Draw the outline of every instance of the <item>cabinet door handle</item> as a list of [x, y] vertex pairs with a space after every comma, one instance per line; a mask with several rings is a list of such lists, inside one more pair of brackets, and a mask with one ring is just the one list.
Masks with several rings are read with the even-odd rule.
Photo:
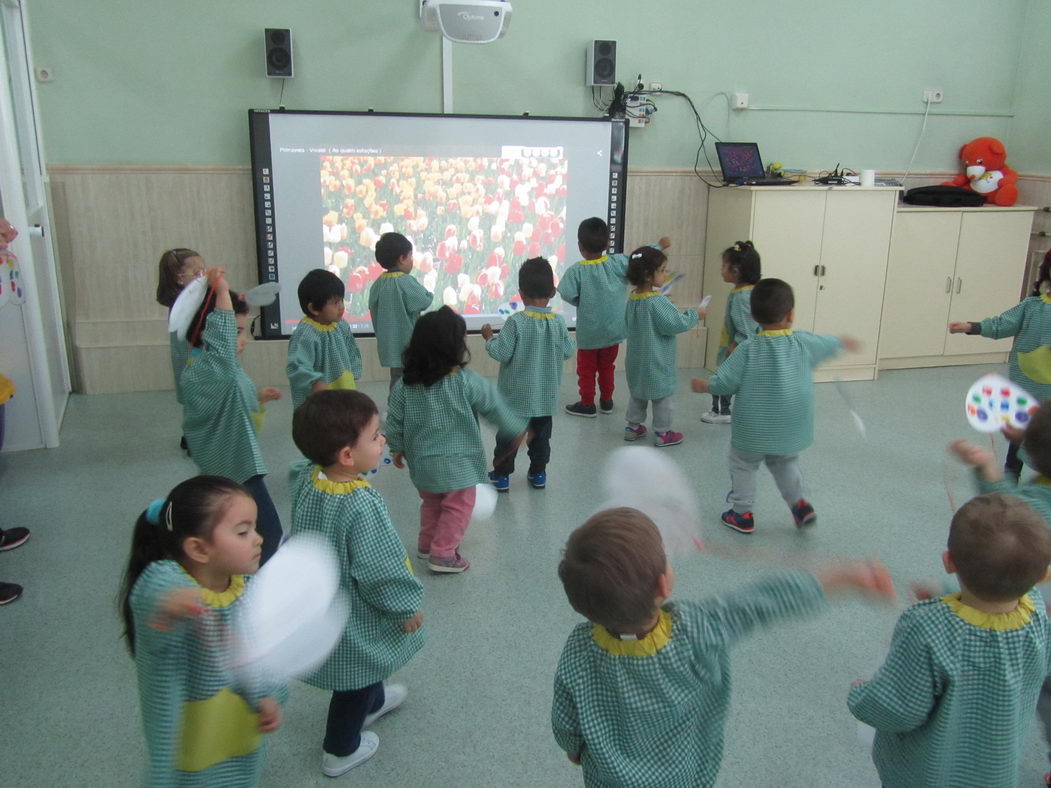
[[813, 271], [813, 275], [815, 276], [819, 276], [821, 275], [820, 270], [821, 270], [821, 266], [819, 265], [815, 265]]
[[946, 277], [946, 286], [945, 293], [950, 294], [952, 290], [952, 285], [953, 277]]
[[826, 274], [826, 267], [823, 265], [820, 266], [821, 270], [821, 276], [825, 276]]
[[962, 289], [962, 277], [961, 277], [957, 279], [956, 294], [960, 294]]

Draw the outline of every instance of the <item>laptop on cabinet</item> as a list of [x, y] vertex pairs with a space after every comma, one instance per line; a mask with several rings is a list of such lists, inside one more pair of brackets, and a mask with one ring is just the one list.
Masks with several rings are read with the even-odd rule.
[[779, 177], [773, 178], [766, 175], [765, 169], [756, 143], [730, 142], [715, 142], [716, 149], [725, 184], [758, 186], [783, 186], [792, 185], [794, 181]]

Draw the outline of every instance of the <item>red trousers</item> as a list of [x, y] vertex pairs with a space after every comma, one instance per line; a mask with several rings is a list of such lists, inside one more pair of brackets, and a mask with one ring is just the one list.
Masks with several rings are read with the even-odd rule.
[[617, 357], [619, 349], [619, 344], [599, 349], [577, 349], [577, 365], [578, 385], [581, 402], [588, 405], [595, 405], [595, 377], [597, 372], [600, 400], [610, 401], [613, 397], [614, 387], [614, 363]]

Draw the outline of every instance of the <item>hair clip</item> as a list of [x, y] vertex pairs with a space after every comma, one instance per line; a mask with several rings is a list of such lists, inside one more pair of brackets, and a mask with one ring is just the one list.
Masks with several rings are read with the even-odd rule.
[[641, 259], [644, 255], [640, 252], [635, 252], [631, 254], [630, 259]]
[[165, 510], [165, 521], [166, 527], [169, 532], [173, 532], [172, 511], [173, 507], [170, 501]]
[[145, 515], [148, 522], [155, 526], [160, 524], [160, 516], [161, 510], [166, 500], [158, 498], [150, 503], [145, 510]]
[[736, 243], [732, 247], [735, 252], [741, 252], [742, 250], [741, 244], [738, 242], [734, 242]]

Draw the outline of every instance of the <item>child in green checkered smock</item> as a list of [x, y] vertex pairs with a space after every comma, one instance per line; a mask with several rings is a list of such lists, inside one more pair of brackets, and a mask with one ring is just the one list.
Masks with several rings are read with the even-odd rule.
[[[1036, 469], [1037, 475], [1022, 484], [1010, 474], [1005, 474], [998, 466], [996, 457], [991, 451], [961, 440], [954, 441], [948, 448], [962, 462], [974, 468], [976, 487], [979, 494], [997, 493], [1014, 496], [1032, 507], [1051, 528], [1051, 403], [1045, 402], [1032, 416], [1023, 435], [1018, 455], [1028, 465]], [[1042, 689], [1037, 708], [1044, 729], [1045, 739], [1049, 744], [1048, 758], [1051, 762], [1051, 679], [1047, 679]]]
[[655, 445], [661, 447], [676, 445], [683, 441], [684, 435], [671, 429], [675, 390], [677, 386], [676, 335], [696, 327], [700, 314], [699, 308], [680, 311], [659, 290], [668, 277], [667, 258], [661, 250], [643, 246], [630, 255], [627, 279], [636, 287], [629, 297], [625, 312], [627, 331], [627, 355], [626, 368], [630, 397], [626, 417], [625, 440], [634, 441], [646, 435], [647, 430], [643, 423], [646, 419], [648, 403], [652, 402]]
[[762, 331], [738, 347], [711, 378], [692, 380], [694, 392], [737, 396], [732, 428], [729, 462], [732, 488], [728, 498], [733, 507], [721, 515], [723, 524], [741, 533], [754, 532], [752, 508], [755, 497], [755, 474], [760, 464], [765, 462], [793, 516], [797, 527], [809, 526], [816, 522], [816, 513], [804, 495], [802, 475], [798, 465], [798, 454], [813, 442], [814, 407], [812, 369], [844, 348], [857, 349], [857, 343], [849, 338], [816, 335], [791, 329], [794, 316], [794, 297], [788, 283], [773, 278], [760, 281], [752, 291], [751, 308]]
[[[1011, 381], [1025, 390], [1041, 402], [1051, 399], [1051, 250], [1040, 265], [1032, 296], [998, 316], [975, 322], [966, 321], [949, 323], [949, 332], [972, 334], [994, 339], [1015, 337], [1009, 356], [1008, 376]], [[1022, 464], [1017, 455], [1017, 446], [1011, 443], [1008, 449], [1004, 467], [1016, 478], [1021, 474]]]
[[398, 381], [391, 392], [385, 430], [394, 465], [401, 468], [408, 462], [411, 479], [421, 498], [421, 523], [417, 555], [427, 559], [432, 572], [460, 573], [470, 566], [458, 551], [475, 505], [475, 485], [487, 481], [486, 460], [477, 418], [480, 414], [498, 428], [497, 440], [519, 441], [528, 421], [513, 410], [491, 383], [467, 368], [466, 325], [463, 318], [446, 306], [420, 317], [405, 355], [404, 378]]
[[[175, 248], [164, 252], [159, 263], [159, 276], [156, 294], [156, 301], [169, 309], [169, 318], [172, 306], [184, 287], [204, 271], [204, 260], [198, 253], [190, 249], [182, 248]], [[181, 376], [186, 366], [190, 348], [185, 338], [180, 339], [176, 331], [171, 331], [169, 335], [170, 347], [170, 356], [177, 399], [180, 404], [183, 402]], [[185, 437], [181, 441], [181, 448], [188, 449]]]
[[383, 234], [377, 242], [375, 250], [376, 260], [386, 271], [373, 282], [368, 292], [368, 303], [381, 365], [390, 368], [390, 384], [391, 388], [402, 375], [402, 355], [410, 340], [415, 325], [421, 313], [431, 305], [434, 296], [410, 275], [413, 268], [413, 248], [411, 242], [400, 233], [389, 232]]
[[296, 327], [289, 341], [286, 371], [289, 380], [294, 408], [299, 406], [311, 392], [326, 389], [355, 389], [362, 372], [361, 356], [349, 324], [343, 319], [345, 287], [339, 277], [323, 269], [314, 269], [307, 274], [298, 286], [298, 297], [305, 316]]
[[[576, 317], [577, 371], [580, 400], [564, 408], [571, 416], [594, 417], [600, 411], [605, 414], [613, 414], [614, 371], [620, 343], [626, 338], [624, 312], [627, 293], [628, 257], [622, 253], [607, 254], [611, 243], [610, 232], [606, 222], [596, 216], [583, 220], [578, 227], [578, 247], [583, 259], [569, 267], [562, 276], [558, 285], [558, 292], [564, 301], [577, 309]], [[595, 404], [596, 376], [599, 390], [599, 408]], [[667, 244], [667, 239], [663, 237], [657, 244], [663, 249]]]
[[280, 390], [267, 387], [258, 390], [240, 365], [239, 356], [248, 342], [247, 327], [248, 307], [242, 298], [231, 291], [223, 273], [218, 270], [211, 273], [213, 293], [209, 294], [191, 324], [188, 340], [193, 349], [182, 377], [183, 393], [183, 429], [194, 460], [202, 473], [227, 477], [243, 484], [250, 489], [259, 509], [258, 528], [264, 539], [263, 562], [268, 560], [280, 543], [282, 532], [280, 520], [264, 481], [266, 470], [255, 433], [261, 428], [265, 412], [264, 403], [281, 398]]
[[675, 575], [668, 565], [660, 533], [648, 517], [634, 508], [601, 510], [570, 536], [558, 572], [571, 606], [590, 621], [577, 625], [569, 636], [556, 670], [551, 724], [556, 741], [572, 762], [583, 766], [584, 785], [624, 788], [698, 788], [715, 785], [721, 762], [731, 686], [730, 649], [751, 632], [785, 618], [822, 608], [826, 594], [856, 588], [893, 598], [893, 588], [886, 570], [878, 564], [857, 563], [816, 573], [786, 572], [734, 592], [696, 602], [670, 602]]
[[[546, 488], [553, 414], [556, 408], [564, 361], [572, 355], [574, 346], [562, 317], [552, 312], [548, 304], [555, 294], [553, 270], [546, 258], [533, 258], [524, 262], [519, 271], [519, 290], [526, 309], [509, 316], [497, 336], [489, 323], [482, 326], [481, 332], [489, 355], [501, 363], [497, 387], [515, 412], [528, 418], [528, 453], [530, 460], [528, 479], [534, 489]], [[498, 441], [494, 453], [494, 470], [488, 475], [498, 491], [508, 491], [517, 449], [510, 441]]]
[[[723, 281], [735, 285], [728, 297], [717, 356], [717, 364], [721, 365], [737, 346], [757, 333], [759, 327], [751, 314], [751, 291], [761, 277], [761, 260], [751, 241], [737, 241], [723, 252], [721, 274]], [[731, 422], [731, 396], [712, 394], [712, 409], [701, 416], [702, 422], [723, 424]], [[702, 308], [702, 317], [707, 318], [707, 311]]]
[[246, 684], [235, 671], [233, 626], [239, 613], [248, 577], [259, 568], [262, 539], [255, 529], [256, 507], [248, 490], [230, 480], [214, 476], [199, 476], [177, 485], [165, 500], [157, 500], [141, 514], [133, 532], [131, 554], [119, 597], [129, 647], [135, 659], [143, 726], [150, 757], [146, 786], [257, 786], [265, 755], [265, 735], [280, 726], [281, 712], [277, 698], [285, 693], [282, 686]]
[[340, 587], [348, 599], [348, 617], [341, 639], [327, 660], [303, 681], [332, 693], [323, 750], [322, 771], [329, 776], [339, 776], [374, 755], [379, 742], [376, 734], [362, 729], [401, 704], [408, 692], [403, 685], [383, 683], [422, 647], [424, 634], [421, 626], [423, 589], [414, 575], [382, 497], [362, 476], [379, 466], [385, 442], [376, 406], [369, 397], [357, 391], [333, 390], [311, 394], [293, 416], [293, 437], [297, 446], [313, 464], [301, 473], [293, 493], [293, 534], [317, 534], [329, 544], [340, 562]]
[[887, 658], [871, 680], [854, 682], [848, 696], [848, 708], [856, 718], [876, 729], [873, 756], [882, 784], [888, 788], [925, 788], [929, 786], [1016, 786], [1020, 762], [1041, 687], [1051, 668], [1051, 626], [1041, 596], [1032, 586], [1045, 580], [1051, 558], [1051, 532], [1036, 510], [1012, 496], [993, 494], [972, 499], [954, 514], [943, 562], [947, 571], [958, 575], [961, 592], [924, 600], [906, 610], [897, 623]]

